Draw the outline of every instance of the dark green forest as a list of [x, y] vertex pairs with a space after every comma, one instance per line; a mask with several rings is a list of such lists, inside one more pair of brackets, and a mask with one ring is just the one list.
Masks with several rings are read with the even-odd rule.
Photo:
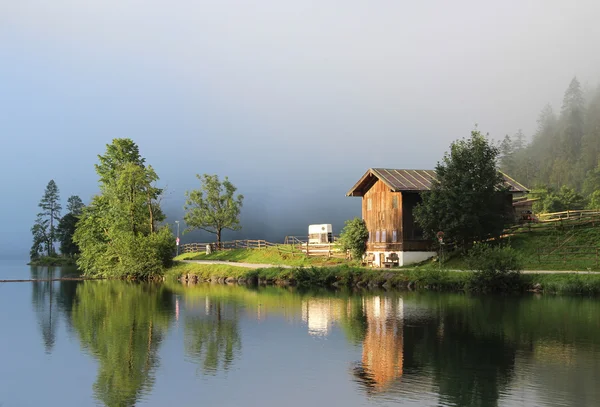
[[562, 105], [559, 113], [549, 104], [542, 109], [537, 120], [537, 128], [534, 134], [528, 137], [520, 130], [512, 136], [507, 135], [500, 143], [501, 155], [499, 161], [500, 169], [527, 186], [532, 190], [532, 197], [540, 198], [534, 208], [537, 212], [546, 211], [550, 212], [571, 209], [600, 209], [600, 87], [585, 92], [577, 78], [573, 78], [564, 94]]

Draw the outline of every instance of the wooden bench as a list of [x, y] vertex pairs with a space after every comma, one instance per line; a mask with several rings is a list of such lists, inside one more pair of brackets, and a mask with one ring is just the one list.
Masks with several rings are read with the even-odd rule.
[[397, 254], [395, 253], [391, 253], [386, 259], [384, 262], [384, 267], [389, 268], [396, 266], [399, 266], [399, 258]]
[[375, 256], [373, 253], [369, 253], [364, 258], [363, 256], [362, 265], [370, 266], [373, 267]]

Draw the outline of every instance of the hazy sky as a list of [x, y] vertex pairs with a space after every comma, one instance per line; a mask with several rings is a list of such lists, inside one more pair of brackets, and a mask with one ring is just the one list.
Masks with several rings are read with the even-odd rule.
[[468, 135], [474, 124], [497, 139], [522, 127], [528, 136], [534, 131], [539, 110], [549, 101], [559, 111], [563, 93], [574, 74], [587, 86], [596, 86], [600, 78], [600, 4], [597, 0], [475, 1], [300, 1], [270, 0], [254, 1], [61, 0], [45, 1], [0, 1], [0, 172], [2, 179], [0, 254], [27, 255], [31, 239], [29, 230], [38, 211], [37, 204], [49, 179], [54, 178], [64, 199], [78, 193], [86, 203], [98, 187], [93, 165], [113, 137], [132, 137], [169, 190], [164, 204], [171, 222], [181, 216], [185, 190], [199, 186], [195, 173], [227, 174], [245, 196], [243, 236], [281, 240], [287, 234], [306, 234], [308, 223], [333, 223], [337, 234], [345, 219], [360, 215], [360, 199], [343, 195], [369, 167], [432, 168], [453, 140]]

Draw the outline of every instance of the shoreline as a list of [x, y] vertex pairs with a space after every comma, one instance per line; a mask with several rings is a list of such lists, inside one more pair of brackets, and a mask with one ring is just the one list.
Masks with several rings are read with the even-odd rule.
[[532, 292], [556, 294], [600, 295], [600, 272], [585, 272], [543, 271], [539, 273], [528, 271], [518, 274], [517, 289], [499, 289], [493, 286], [488, 290], [477, 290], [472, 284], [474, 273], [470, 271], [399, 269], [370, 269], [348, 266], [283, 268], [277, 267], [247, 269], [234, 264], [216, 264], [188, 263], [177, 263], [167, 271], [164, 278], [175, 279], [186, 286], [201, 283], [251, 285], [298, 286], [332, 288], [347, 287], [462, 292], [492, 291], [501, 293]]

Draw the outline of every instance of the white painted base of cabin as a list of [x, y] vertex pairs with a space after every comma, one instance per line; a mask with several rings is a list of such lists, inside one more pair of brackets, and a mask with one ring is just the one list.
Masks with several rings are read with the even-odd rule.
[[384, 267], [384, 264], [381, 263], [381, 254], [383, 254], [383, 262], [389, 257], [391, 253], [397, 253], [399, 260], [399, 266], [404, 266], [412, 264], [419, 263], [436, 256], [438, 252], [432, 251], [404, 251], [406, 252], [398, 251], [368, 251], [367, 254], [372, 253], [374, 254], [374, 259], [373, 266], [380, 267]]

